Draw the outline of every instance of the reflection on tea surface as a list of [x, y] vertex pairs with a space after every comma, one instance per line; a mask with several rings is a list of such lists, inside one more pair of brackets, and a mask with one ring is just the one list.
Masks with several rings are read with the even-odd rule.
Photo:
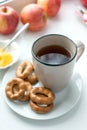
[[65, 47], [54, 45], [50, 46], [45, 47], [38, 51], [37, 56], [39, 59], [45, 63], [50, 64], [54, 64], [54, 65], [58, 64], [62, 64], [66, 62], [70, 59], [71, 55], [67, 50], [68, 49], [63, 48]]

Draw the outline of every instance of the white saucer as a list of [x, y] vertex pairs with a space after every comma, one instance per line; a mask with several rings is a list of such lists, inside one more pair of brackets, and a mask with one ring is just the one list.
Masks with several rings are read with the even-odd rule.
[[11, 79], [15, 77], [15, 75], [16, 69], [18, 65], [15, 65], [13, 66], [9, 69], [8, 70], [5, 76], [4, 77], [2, 84], [3, 91], [5, 100], [9, 107], [18, 114], [24, 117], [32, 119], [41, 120], [45, 120], [50, 119], [57, 118], [61, 116], [62, 116], [68, 112], [76, 105], [80, 98], [83, 84], [82, 79], [79, 73], [77, 72], [75, 72], [70, 83], [67, 87], [67, 88], [60, 92], [56, 94], [55, 106], [53, 110], [50, 112], [46, 114], [38, 114], [32, 111], [29, 105], [29, 102], [24, 102], [26, 103], [22, 102], [18, 101], [19, 102], [14, 102], [8, 99], [5, 94], [5, 89], [7, 82]]

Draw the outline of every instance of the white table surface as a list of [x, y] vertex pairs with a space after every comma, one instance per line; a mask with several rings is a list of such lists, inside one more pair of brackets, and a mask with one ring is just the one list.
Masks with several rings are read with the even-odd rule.
[[[61, 8], [59, 13], [56, 17], [48, 19], [47, 26], [42, 31], [38, 32], [28, 32], [26, 31], [21, 34], [16, 41], [17, 41], [19, 45], [21, 50], [21, 54], [20, 59], [23, 59], [28, 57], [31, 56], [31, 48], [34, 41], [41, 36], [47, 34], [54, 33], [63, 34], [67, 36], [72, 39], [75, 43], [79, 40], [81, 40], [85, 45], [85, 51], [81, 58], [80, 59], [76, 64], [77, 69], [78, 67], [79, 72], [81, 75], [83, 82], [82, 90], [82, 94], [79, 102], [78, 103], [71, 111], [59, 118], [54, 119], [50, 120], [42, 121], [34, 120], [25, 118], [17, 114], [10, 109], [4, 100], [3, 96], [1, 89], [0, 91], [0, 129], [3, 130], [9, 129], [16, 130], [40, 130], [51, 130], [55, 129], [60, 130], [87, 130], [87, 80], [87, 66], [86, 68], [87, 60], [87, 27], [83, 25], [76, 15], [75, 12], [76, 6], [78, 2], [79, 4], [79, 0], [62, 0], [62, 3]], [[4, 75], [5, 75], [7, 70], [3, 70], [5, 71], [0, 71], [0, 89], [3, 87], [1, 83], [2, 83]], [[11, 38], [14, 34], [7, 36], [1, 36], [0, 34], [0, 39], [6, 39]], [[21, 24], [17, 27], [20, 28]]]

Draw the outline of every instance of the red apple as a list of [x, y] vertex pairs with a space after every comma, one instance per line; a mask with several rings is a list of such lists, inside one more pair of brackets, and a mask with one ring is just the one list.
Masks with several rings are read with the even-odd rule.
[[6, 34], [4, 35], [10, 34], [14, 32], [17, 26], [19, 19], [18, 12], [17, 14], [16, 10], [11, 7], [7, 6], [0, 6], [0, 33], [2, 34]]
[[87, 6], [87, 0], [81, 0], [81, 2], [86, 8]]
[[42, 29], [44, 27], [45, 27], [47, 21], [47, 17], [45, 12], [43, 8], [36, 4], [32, 3], [32, 4], [27, 5], [21, 10], [20, 17], [23, 24], [28, 23], [30, 23], [30, 25], [28, 29], [32, 31], [38, 31]]
[[47, 14], [47, 15], [51, 17], [56, 16], [56, 15], [59, 11], [61, 4], [61, 0], [37, 0], [37, 4], [41, 6], [42, 8], [43, 6], [43, 8]]

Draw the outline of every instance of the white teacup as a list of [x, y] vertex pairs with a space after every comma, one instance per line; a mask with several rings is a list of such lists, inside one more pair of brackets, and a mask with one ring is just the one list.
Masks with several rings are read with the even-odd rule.
[[[70, 81], [71, 78], [73, 73], [74, 67], [76, 62], [80, 57], [84, 51], [85, 47], [83, 43], [79, 42], [79, 44], [75, 44], [72, 40], [65, 36], [56, 34], [49, 34], [51, 35], [46, 35], [41, 37], [35, 41], [32, 47], [32, 53], [33, 61], [36, 73], [39, 79], [45, 87], [47, 87], [51, 89], [55, 92], [57, 92], [61, 90], [67, 86]], [[61, 55], [64, 55], [64, 60], [61, 61], [58, 61], [59, 58], [61, 60]], [[49, 62], [47, 62], [51, 60], [52, 57], [53, 59], [52, 63]], [[54, 53], [51, 55], [47, 55], [49, 53]], [[55, 53], [58, 54], [56, 57]], [[44, 47], [45, 49], [45, 50], [43, 49]], [[46, 55], [46, 57], [42, 57], [45, 56]], [[48, 47], [49, 46], [50, 46], [52, 47]], [[49, 49], [51, 48], [51, 50]], [[60, 49], [60, 53], [59, 51]], [[63, 53], [65, 54], [62, 54]], [[48, 59], [49, 57], [49, 60]], [[59, 62], [56, 62], [57, 61]]]

